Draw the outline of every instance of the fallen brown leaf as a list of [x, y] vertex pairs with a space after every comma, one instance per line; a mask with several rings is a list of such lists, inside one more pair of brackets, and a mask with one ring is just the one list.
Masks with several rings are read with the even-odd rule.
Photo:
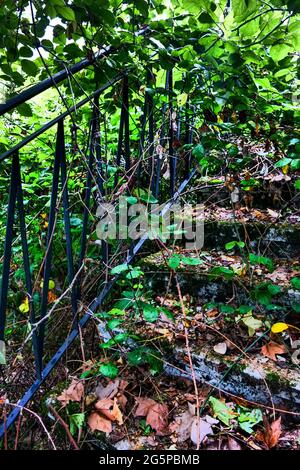
[[71, 401], [80, 402], [83, 396], [84, 392], [84, 388], [83, 383], [79, 381], [74, 379], [69, 387], [61, 393], [61, 395], [57, 397], [57, 400], [61, 402], [63, 406], [65, 406]]
[[111, 421], [103, 417], [98, 413], [96, 412], [92, 412], [88, 419], [88, 424], [92, 432], [93, 431], [98, 430], [106, 433], [110, 433], [112, 430], [112, 426]]
[[54, 292], [50, 291], [48, 293], [48, 303], [52, 303], [55, 302], [55, 301], [57, 298], [56, 294]]
[[193, 417], [189, 411], [185, 411], [185, 412], [175, 418], [173, 422], [170, 424], [169, 428], [170, 432], [174, 433], [175, 432], [177, 436], [177, 441], [180, 443], [184, 442], [190, 437], [190, 433]]
[[125, 411], [126, 406], [127, 402], [128, 401], [126, 395], [125, 397], [124, 393], [120, 393], [119, 395], [118, 393], [117, 399], [120, 406], [123, 411]]
[[118, 389], [120, 384], [120, 380], [116, 379], [115, 381], [110, 381], [107, 386], [104, 387], [101, 383], [99, 383], [95, 390], [95, 392], [99, 400], [101, 400], [107, 398], [114, 398], [114, 396], [118, 393]]
[[147, 415], [146, 422], [149, 425], [156, 431], [157, 435], [165, 435], [169, 432], [168, 429], [168, 409], [167, 405], [155, 403], [154, 405], [150, 407]]
[[256, 437], [266, 445], [268, 449], [270, 449], [276, 446], [279, 440], [282, 431], [281, 424], [281, 417], [274, 421], [270, 424], [267, 418], [264, 415], [264, 430], [257, 433]]
[[113, 407], [114, 402], [112, 399], [108, 398], [104, 398], [96, 402], [95, 407], [98, 411], [108, 410]]
[[147, 416], [148, 413], [150, 408], [156, 404], [156, 403], [153, 399], [149, 398], [145, 398], [139, 397], [141, 398], [136, 398], [138, 405], [137, 409], [135, 411], [134, 416], [138, 417], [140, 416], [142, 417]]
[[111, 413], [114, 419], [114, 421], [117, 421], [121, 426], [123, 423], [123, 417], [120, 409], [117, 403], [116, 397], [114, 400], [113, 410], [112, 408], [112, 413]]
[[105, 418], [109, 419], [111, 421], [117, 421], [119, 424], [123, 424], [123, 421], [122, 414], [118, 406], [116, 398], [114, 398], [114, 400], [108, 398], [100, 400], [95, 404], [95, 407], [99, 413], [100, 413], [105, 416]]
[[276, 355], [279, 354], [284, 354], [287, 352], [285, 346], [283, 345], [281, 345], [273, 341], [271, 341], [265, 345], [261, 348], [261, 353], [265, 356], [275, 361], [277, 361]]
[[266, 274], [265, 277], [275, 283], [280, 282], [284, 283], [285, 284], [289, 282], [289, 279], [290, 275], [288, 271], [285, 267], [279, 267], [271, 273]]

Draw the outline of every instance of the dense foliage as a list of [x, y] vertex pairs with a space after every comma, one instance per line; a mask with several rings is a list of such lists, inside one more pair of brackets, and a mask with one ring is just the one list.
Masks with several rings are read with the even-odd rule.
[[[130, 150], [133, 163], [139, 158], [143, 110], [146, 96], [153, 98], [155, 129], [155, 152], [168, 154], [168, 142], [159, 140], [165, 117], [163, 112], [170, 97], [173, 105], [171, 121], [186, 124], [181, 118], [185, 112], [193, 114], [193, 142], [189, 144], [174, 140], [173, 147], [179, 158], [186, 149], [192, 151], [193, 165], [197, 165], [199, 184], [223, 186], [231, 208], [218, 207], [205, 214], [212, 225], [231, 210], [240, 229], [246, 221], [259, 225], [259, 231], [241, 236], [229, 230], [222, 239], [222, 246], [212, 244], [212, 253], [182, 253], [177, 247], [164, 255], [164, 263], [170, 278], [176, 278], [179, 300], [157, 298], [143, 266], [131, 266], [123, 262], [127, 246], [119, 250], [119, 242], [109, 240], [110, 246], [117, 254], [104, 269], [101, 261], [101, 246], [95, 232], [97, 184], [92, 187], [93, 205], [89, 214], [83, 300], [79, 315], [109, 277], [119, 275], [117, 300], [113, 299], [94, 314], [95, 325], [105, 325], [110, 335], [104, 332], [95, 356], [83, 362], [76, 378], [82, 381], [79, 396], [72, 385], [58, 399], [66, 408], [65, 418], [74, 436], [83, 427], [108, 432], [98, 422], [93, 399], [84, 407], [82, 383], [89, 384], [99, 377], [114, 380], [123, 369], [144, 367], [152, 376], [162, 373], [164, 363], [163, 348], [183, 336], [197, 340], [195, 322], [201, 313], [201, 328], [241, 332], [240, 350], [251, 347], [271, 334], [300, 331], [298, 327], [284, 322], [288, 314], [299, 314], [299, 301], [289, 297], [289, 290], [299, 291], [299, 266], [296, 261], [288, 267], [267, 256], [257, 243], [257, 234], [264, 224], [293, 219], [292, 211], [300, 186], [299, 172], [300, 168], [299, 104], [300, 6], [298, 0], [136, 0], [130, 1], [108, 0], [0, 0], [0, 91], [3, 102], [32, 85], [85, 59], [90, 60], [90, 65], [49, 90], [2, 116], [0, 127], [0, 153], [4, 152], [45, 123], [67, 109], [121, 72], [129, 71]], [[38, 314], [43, 286], [42, 267], [47, 245], [48, 223], [56, 133], [54, 127], [21, 149], [20, 156], [29, 252], [34, 285], [33, 303]], [[76, 110], [65, 122], [72, 246], [76, 268], [79, 256], [82, 233], [91, 109], [87, 106]], [[25, 282], [20, 237], [14, 237], [5, 339], [9, 346], [21, 345], [19, 355], [12, 361], [12, 347], [0, 357], [0, 363], [19, 365], [31, 352], [24, 341], [32, 331], [28, 316], [30, 308]], [[105, 165], [104, 189], [108, 200], [112, 200], [124, 182], [115, 165], [121, 109], [122, 85], [118, 83], [101, 94], [99, 103], [100, 121], [99, 144]], [[220, 301], [203, 301], [201, 307], [188, 296], [182, 298], [176, 274], [190, 270], [194, 275], [198, 268], [208, 281], [241, 284], [248, 295], [241, 304], [231, 295]], [[57, 210], [48, 304], [52, 304], [68, 286], [63, 212], [59, 211], [60, 201]], [[234, 412], [209, 394], [205, 402], [223, 424], [235, 426], [250, 434], [263, 417], [258, 407], [251, 410], [237, 404]], [[10, 158], [1, 162], [0, 189], [0, 238], [5, 238], [9, 179], [11, 167]], [[272, 183], [281, 185], [280, 191], [288, 193], [287, 204], [275, 190], [270, 206], [251, 211], [256, 189], [267, 195]], [[66, 316], [57, 308], [49, 324], [60, 342], [64, 341]], [[156, 201], [142, 178], [141, 189], [128, 195], [128, 203]], [[276, 361], [276, 355], [286, 351], [285, 346], [270, 342], [264, 345], [264, 356]], [[233, 196], [236, 186], [243, 195], [246, 208], [237, 222], [236, 212], [240, 208]], [[145, 436], [156, 430], [156, 424], [144, 418], [139, 424]], [[165, 88], [166, 72], [173, 70], [174, 89], [171, 93]], [[47, 358], [58, 348], [49, 334]], [[100, 50], [110, 54], [100, 60], [94, 60]], [[166, 182], [162, 178], [161, 193], [167, 197]], [[123, 424], [116, 400], [118, 416], [110, 420]], [[198, 201], [192, 191], [187, 198], [192, 204]], [[67, 310], [65, 297], [60, 310]], [[221, 351], [219, 342], [214, 352]]]
[[[85, 78], [80, 84], [86, 89], [93, 87], [92, 82], [101, 83], [118, 70], [132, 64], [142, 72], [146, 66], [152, 65], [154, 69], [170, 69], [175, 65], [177, 70], [186, 74], [186, 81], [177, 79], [175, 87], [183, 92], [191, 92], [202, 101], [203, 109], [216, 114], [228, 109], [238, 113], [252, 108], [253, 113], [265, 115], [286, 113], [289, 117], [293, 117], [297, 100], [297, 64], [300, 48], [299, 5], [296, 0], [277, 0], [270, 2], [259, 0], [220, 0], [213, 2], [193, 0], [176, 0], [165, 2], [139, 0], [124, 2], [104, 0], [96, 3], [92, 0], [67, 2], [63, 0], [39, 1], [3, 1], [0, 14], [1, 24], [1, 76], [7, 97], [34, 80], [39, 80], [86, 57], [92, 58], [96, 51], [103, 47], [113, 46], [117, 49], [114, 55], [83, 74]], [[26, 104], [20, 111], [24, 114], [31, 114]], [[73, 84], [75, 95], [83, 92]], [[145, 34], [137, 35], [140, 30]]]

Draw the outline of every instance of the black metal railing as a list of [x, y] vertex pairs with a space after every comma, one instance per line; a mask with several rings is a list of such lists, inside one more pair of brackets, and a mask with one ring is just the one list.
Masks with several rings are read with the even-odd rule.
[[[122, 83], [120, 118], [115, 161], [111, 162], [115, 167], [113, 190], [124, 180], [132, 189], [146, 182], [156, 199], [160, 194], [163, 156], [155, 150], [155, 136], [159, 127], [160, 135], [158, 143], [167, 148], [165, 159], [169, 167], [170, 178], [164, 185], [168, 185], [169, 201], [163, 211], [168, 210], [186, 186], [194, 173], [191, 169], [191, 155], [187, 152], [184, 162], [184, 170], [180, 176], [177, 171], [178, 156], [173, 145], [174, 135], [173, 116], [174, 100], [172, 71], [166, 71], [166, 86], [168, 102], [161, 107], [155, 106], [152, 95], [146, 92], [137, 148], [131, 150], [130, 129], [130, 104], [129, 100], [130, 72], [126, 71], [119, 74], [92, 93], [0, 155], [0, 161], [7, 163], [11, 159], [11, 175], [7, 211], [7, 218], [3, 256], [1, 289], [0, 294], [0, 341], [5, 342], [6, 328], [7, 306], [11, 276], [12, 247], [14, 240], [19, 233], [21, 240], [26, 292], [29, 306], [29, 321], [31, 329], [29, 340], [32, 346], [32, 365], [37, 377], [0, 426], [0, 439], [13, 423], [73, 342], [78, 336], [80, 330], [88, 321], [107, 296], [115, 282], [116, 278], [101, 280], [102, 289], [82, 314], [79, 305], [83, 296], [82, 278], [88, 243], [90, 214], [94, 195], [98, 201], [109, 200], [109, 190], [105, 185], [107, 178], [106, 169], [108, 162], [104, 159], [99, 140], [101, 134], [100, 123], [102, 118], [100, 110], [100, 99], [104, 92], [118, 83]], [[42, 284], [38, 308], [34, 299], [37, 280], [33, 281], [27, 236], [26, 215], [30, 207], [25, 210], [23, 198], [21, 162], [22, 158], [20, 151], [31, 142], [57, 125], [48, 220], [44, 259], [39, 273]], [[88, 133], [88, 151], [82, 155], [82, 166], [86, 171], [79, 253], [74, 253], [70, 216], [69, 183], [70, 149], [66, 147], [65, 127], [67, 119], [88, 103], [91, 103], [92, 113]], [[64, 233], [62, 242], [66, 253], [67, 289], [63, 298], [68, 300], [70, 314], [69, 323], [64, 326], [64, 341], [59, 345], [46, 364], [47, 327], [52, 309], [49, 304], [49, 286], [53, 263], [53, 248], [60, 205], [63, 211], [63, 223]], [[0, 115], [9, 111], [75, 72], [87, 67], [91, 62], [86, 60], [67, 72], [63, 72], [38, 84], [0, 106]], [[192, 132], [190, 106], [187, 102], [186, 110], [179, 113], [180, 121], [176, 136], [183, 136], [183, 143], [192, 143]], [[130, 263], [147, 239], [147, 233], [136, 243], [131, 245], [126, 256], [126, 262]], [[106, 241], [102, 241], [101, 254], [101, 261], [106, 268], [109, 264], [110, 249]], [[148, 70], [145, 77], [146, 82], [152, 80], [152, 71]], [[15, 228], [17, 218], [19, 229]], [[97, 191], [92, 191], [95, 184]]]

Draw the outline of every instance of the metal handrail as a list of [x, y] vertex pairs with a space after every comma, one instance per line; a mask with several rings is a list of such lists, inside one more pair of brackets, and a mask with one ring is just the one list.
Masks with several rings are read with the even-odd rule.
[[[60, 71], [50, 77], [27, 89], [8, 100], [6, 103], [0, 104], [0, 116], [22, 104], [41, 93], [65, 80], [69, 75], [73, 75], [102, 59], [107, 57], [120, 49], [113, 46], [108, 46], [110, 47], [101, 49], [90, 58], [86, 58], [70, 67]], [[149, 30], [149, 26], [136, 32], [135, 36], [145, 35]]]
[[104, 91], [112, 85], [118, 81], [121, 80], [124, 75], [124, 73], [118, 75], [109, 81], [87, 97], [82, 100], [77, 104], [76, 104], [71, 107], [66, 111], [44, 125], [39, 129], [25, 138], [20, 142], [10, 149], [6, 151], [0, 155], [0, 161], [4, 160], [8, 157], [12, 155], [44, 132], [49, 129], [75, 111], [90, 101], [94, 98], [98, 96]]

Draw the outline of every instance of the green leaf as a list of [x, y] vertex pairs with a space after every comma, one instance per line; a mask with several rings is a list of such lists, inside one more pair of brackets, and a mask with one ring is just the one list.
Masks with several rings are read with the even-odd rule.
[[293, 159], [290, 164], [291, 171], [292, 170], [294, 171], [300, 169], [300, 159], [296, 158], [298, 159]]
[[223, 305], [220, 305], [220, 309], [221, 313], [230, 314], [235, 312], [235, 308], [230, 305], [225, 304], [221, 304]]
[[300, 13], [300, 5], [298, 0], [288, 0], [287, 5], [289, 12], [293, 12], [294, 14], [299, 13]]
[[238, 309], [239, 313], [243, 315], [244, 315], [250, 312], [252, 313], [252, 307], [247, 305], [240, 305]]
[[128, 196], [126, 199], [129, 205], [130, 204], [135, 204], [139, 201], [138, 200], [136, 197], [132, 196]]
[[100, 369], [99, 367], [99, 372], [106, 377], [113, 379], [117, 377], [119, 371], [117, 367], [114, 363], [110, 362], [109, 362], [105, 364], [101, 364]]
[[247, 408], [243, 407], [238, 407], [237, 411], [239, 412], [238, 421], [240, 428], [244, 430], [246, 432], [250, 434], [253, 433], [253, 426], [263, 421], [263, 418], [261, 410], [259, 409], [248, 410]]
[[242, 22], [245, 18], [249, 18], [251, 14], [252, 13], [257, 10], [257, 5], [256, 0], [232, 0], [231, 4], [235, 20], [238, 22]]
[[133, 269], [127, 273], [126, 278], [127, 279], [131, 280], [132, 279], [136, 279], [143, 275], [143, 273], [139, 268], [135, 268]]
[[74, 436], [78, 429], [79, 429], [83, 426], [85, 419], [85, 414], [83, 413], [77, 413], [75, 414], [69, 415], [70, 429], [71, 434]]
[[150, 304], [143, 303], [142, 310], [143, 308], [143, 315], [145, 320], [152, 323], [156, 321], [158, 318], [159, 314], [159, 310], [155, 307]]
[[269, 271], [273, 271], [274, 270], [274, 266], [272, 261], [271, 259], [267, 257], [261, 256], [251, 253], [249, 255], [249, 259], [250, 263], [255, 264], [261, 264], [267, 267]]
[[67, 45], [64, 48], [64, 52], [74, 58], [82, 57], [83, 56], [83, 52], [76, 43], [72, 43]]
[[73, 10], [69, 7], [65, 6], [55, 6], [57, 12], [60, 16], [69, 21], [75, 21], [75, 14]]
[[158, 200], [149, 192], [141, 188], [136, 188], [133, 192], [135, 196], [136, 196], [142, 201], [148, 203], [154, 204], [158, 202]]
[[145, 347], [141, 347], [127, 353], [127, 357], [128, 363], [133, 366], [148, 364], [151, 372], [153, 374], [163, 371], [163, 363], [160, 355], [157, 351], [150, 348]]
[[177, 103], [179, 107], [181, 107], [185, 105], [187, 101], [188, 97], [188, 94], [186, 93], [181, 93], [181, 94], [177, 96]]
[[285, 44], [276, 44], [278, 45], [273, 45], [270, 50], [270, 55], [275, 62], [277, 62], [285, 58], [292, 49], [291, 47]]
[[268, 282], [267, 287], [268, 291], [272, 294], [270, 295], [276, 295], [280, 293], [281, 291], [281, 287], [277, 285], [269, 283]]
[[84, 379], [89, 377], [93, 375], [94, 375], [95, 371], [92, 369], [91, 369], [84, 371], [80, 376], [81, 379]]
[[201, 4], [199, 0], [181, 0], [181, 3], [184, 10], [190, 13], [198, 14], [200, 12]]
[[290, 281], [292, 286], [297, 290], [300, 290], [300, 277], [293, 277]]
[[129, 364], [133, 366], [136, 366], [145, 363], [145, 359], [146, 357], [145, 352], [145, 348], [141, 347], [129, 352], [127, 355], [127, 359]]
[[17, 107], [18, 112], [23, 116], [27, 117], [31, 117], [33, 115], [32, 110], [29, 104], [27, 103], [23, 103]]
[[144, 0], [135, 0], [134, 6], [135, 4], [135, 6], [144, 17], [148, 16], [148, 3]]
[[226, 425], [229, 426], [230, 424], [230, 420], [234, 418], [235, 414], [229, 407], [227, 407], [225, 403], [213, 397], [209, 397], [209, 402], [212, 408], [214, 415], [221, 421]]
[[174, 270], [177, 269], [180, 264], [181, 259], [179, 255], [173, 255], [173, 256], [169, 258], [168, 263], [169, 267]]
[[119, 326], [121, 323], [122, 325], [123, 320], [119, 319], [112, 319], [107, 322], [108, 329], [109, 327], [112, 331], [113, 330]]
[[213, 19], [207, 12], [203, 12], [199, 15], [198, 20], [202, 23], [206, 24], [213, 23]]
[[296, 180], [295, 183], [295, 189], [296, 189], [300, 190], [300, 180]]
[[292, 160], [293, 159], [285, 157], [279, 160], [279, 161], [275, 163], [274, 167], [277, 168], [281, 168], [285, 166], [290, 164]]
[[34, 62], [27, 59], [23, 59], [22, 61], [21, 59], [21, 65], [22, 69], [27, 75], [32, 76], [36, 76], [38, 73], [38, 68], [36, 64]]
[[221, 276], [225, 278], [226, 279], [232, 279], [234, 276], [234, 272], [230, 269], [226, 267], [215, 267], [210, 271], [210, 275], [214, 277], [219, 276]]
[[181, 258], [181, 262], [185, 265], [187, 265], [194, 266], [203, 264], [203, 260], [202, 260], [198, 258], [188, 257], [182, 256]]
[[125, 263], [118, 265], [111, 269], [111, 273], [112, 275], [119, 274], [123, 272], [128, 271], [129, 267], [127, 263]]
[[225, 244], [226, 251], [227, 250], [231, 250], [235, 247], [237, 242], [236, 241], [232, 241]]
[[115, 335], [113, 339], [114, 339], [115, 343], [119, 344], [123, 343], [127, 341], [129, 337], [129, 334], [125, 332], [123, 333], [119, 333]]
[[116, 315], [119, 316], [123, 316], [125, 315], [125, 311], [123, 309], [117, 308], [113, 307], [115, 308], [113, 308], [107, 312], [109, 316], [110, 315], [112, 316]]
[[199, 143], [193, 150], [192, 153], [193, 157], [194, 156], [199, 160], [203, 158], [205, 155], [205, 150], [203, 145]]
[[104, 23], [109, 25], [112, 26], [115, 24], [116, 17], [115, 16], [111, 11], [106, 9], [102, 9], [100, 14]]
[[158, 373], [162, 372], [163, 368], [163, 362], [161, 356], [159, 352], [155, 350], [150, 350], [149, 348], [147, 359], [147, 361], [149, 365], [150, 372], [154, 375]]
[[26, 46], [23, 46], [19, 49], [19, 53], [20, 57], [32, 57], [33, 53], [33, 51], [30, 47]]
[[295, 302], [292, 304], [292, 308], [296, 313], [300, 313], [300, 303]]

